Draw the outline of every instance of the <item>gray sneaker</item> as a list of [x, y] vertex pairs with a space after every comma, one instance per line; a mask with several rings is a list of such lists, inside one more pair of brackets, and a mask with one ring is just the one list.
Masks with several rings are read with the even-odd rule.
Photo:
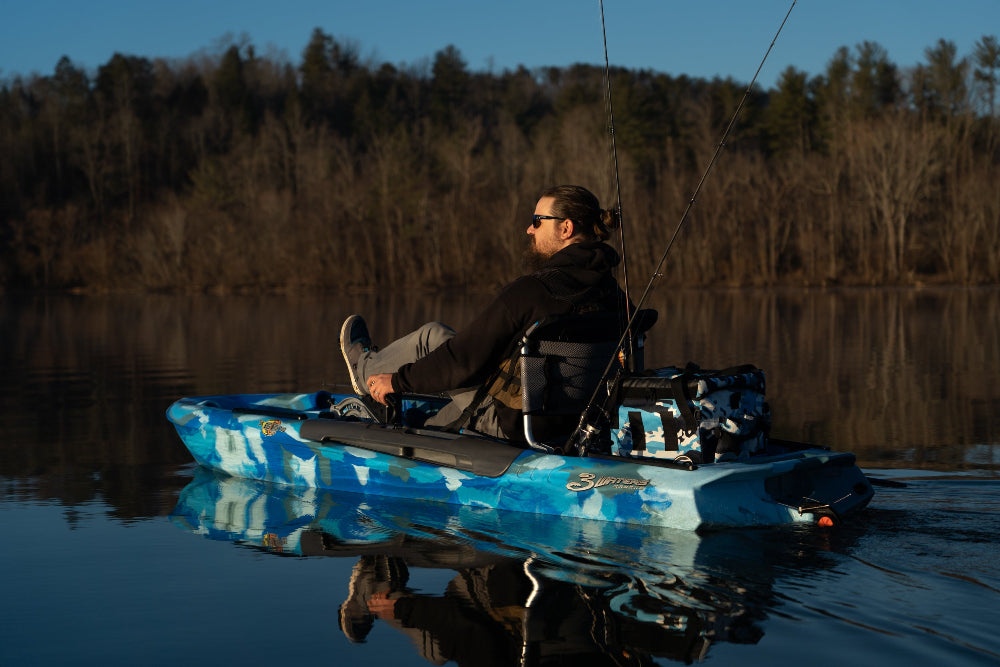
[[352, 315], [343, 322], [340, 334], [340, 347], [348, 368], [352, 385], [356, 393], [363, 395], [368, 393], [363, 378], [358, 375], [357, 364], [363, 354], [376, 349], [372, 344], [367, 326], [363, 318], [359, 315]]

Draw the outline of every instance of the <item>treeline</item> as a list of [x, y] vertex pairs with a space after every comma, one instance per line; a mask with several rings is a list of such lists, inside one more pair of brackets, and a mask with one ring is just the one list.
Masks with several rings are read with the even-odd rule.
[[[388, 287], [492, 286], [516, 272], [529, 214], [540, 189], [563, 181], [584, 184], [611, 206], [615, 198], [603, 68], [585, 66], [475, 73], [450, 45], [422, 64], [406, 67], [362, 61], [358, 48], [316, 29], [297, 65], [259, 55], [250, 43], [234, 43], [222, 52], [175, 62], [118, 54], [90, 74], [63, 57], [51, 76], [7, 79], [0, 90], [0, 287], [232, 291]], [[837, 50], [820, 76], [788, 68], [773, 90], [754, 90], [665, 267], [662, 282], [681, 285], [1000, 283], [1000, 127], [996, 97], [1000, 74], [1000, 42], [985, 35], [968, 56], [944, 39], [925, 50], [926, 62], [901, 70], [875, 42]], [[612, 69], [611, 82], [629, 270], [648, 276], [662, 254], [747, 85], [730, 79], [704, 80], [640, 70]]]

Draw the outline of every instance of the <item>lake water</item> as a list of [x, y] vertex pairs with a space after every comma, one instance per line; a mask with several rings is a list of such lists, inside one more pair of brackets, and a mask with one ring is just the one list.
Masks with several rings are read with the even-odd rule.
[[585, 522], [285, 488], [216, 477], [194, 465], [163, 413], [181, 395], [308, 390], [347, 382], [336, 339], [342, 319], [353, 312], [364, 312], [379, 343], [434, 318], [461, 325], [484, 300], [484, 296], [404, 294], [332, 297], [0, 296], [0, 529], [6, 539], [0, 554], [6, 600], [0, 611], [0, 665], [273, 663], [305, 660], [327, 664], [601, 664], [836, 665], [847, 664], [992, 665], [1000, 663], [1000, 576], [994, 566], [1000, 534], [1000, 290], [710, 291], [652, 295], [661, 316], [647, 347], [648, 365], [696, 363], [715, 368], [750, 362], [766, 370], [776, 435], [854, 451], [869, 475], [906, 486], [879, 486], [870, 508], [837, 529], [734, 530], [705, 534]]

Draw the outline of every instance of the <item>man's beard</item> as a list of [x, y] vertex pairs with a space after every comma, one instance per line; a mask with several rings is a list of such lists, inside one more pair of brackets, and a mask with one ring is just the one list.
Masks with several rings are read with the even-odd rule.
[[526, 246], [522, 254], [522, 269], [529, 273], [539, 271], [551, 257], [551, 253], [546, 254], [538, 249], [534, 241], [534, 237], [530, 237]]

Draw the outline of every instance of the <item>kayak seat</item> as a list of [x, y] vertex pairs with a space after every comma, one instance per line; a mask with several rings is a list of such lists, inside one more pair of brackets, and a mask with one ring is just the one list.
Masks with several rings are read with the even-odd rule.
[[528, 445], [534, 449], [548, 452], [561, 451], [578, 422], [609, 364], [615, 359], [621, 335], [621, 319], [617, 314], [587, 313], [547, 317], [532, 325], [522, 337], [519, 357], [524, 435]]

